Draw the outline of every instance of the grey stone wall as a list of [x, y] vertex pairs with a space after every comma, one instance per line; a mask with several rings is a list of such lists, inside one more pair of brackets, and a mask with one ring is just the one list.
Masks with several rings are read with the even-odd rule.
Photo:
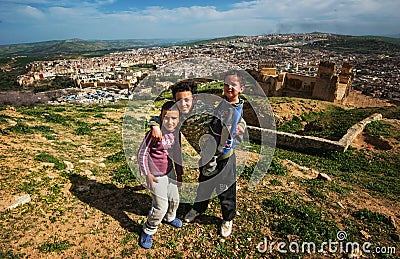
[[354, 139], [364, 130], [365, 126], [373, 121], [380, 120], [382, 120], [382, 114], [376, 113], [352, 126], [347, 132], [338, 142], [344, 147], [344, 152], [348, 148]]
[[382, 114], [374, 114], [369, 117], [352, 126], [342, 138], [338, 141], [334, 141], [326, 139], [310, 136], [303, 136], [290, 133], [275, 131], [268, 129], [259, 128], [259, 127], [248, 126], [249, 135], [252, 140], [261, 141], [262, 135], [264, 138], [264, 142], [267, 138], [267, 143], [273, 143], [272, 137], [276, 136], [276, 146], [296, 149], [303, 150], [307, 149], [326, 150], [330, 150], [342, 152], [346, 151], [349, 146], [352, 142], [364, 129], [367, 124], [373, 121], [382, 119]]
[[0, 92], [0, 105], [30, 105], [47, 104], [51, 99], [72, 94], [75, 94], [80, 90], [75, 88], [67, 88], [65, 89], [54, 90], [43, 92], [35, 93], [32, 91], [4, 91]]

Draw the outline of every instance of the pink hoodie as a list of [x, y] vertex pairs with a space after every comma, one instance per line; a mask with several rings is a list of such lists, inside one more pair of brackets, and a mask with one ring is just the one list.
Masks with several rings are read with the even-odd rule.
[[151, 143], [151, 131], [147, 132], [145, 137], [140, 146], [138, 152], [138, 159], [140, 170], [141, 175], [154, 174], [152, 175], [159, 176], [164, 175], [168, 173], [173, 167], [173, 161], [175, 164], [176, 175], [183, 175], [182, 162], [182, 155], [180, 145], [180, 133], [175, 131], [171, 132], [162, 129], [163, 137], [162, 135], [162, 140], [155, 143]]

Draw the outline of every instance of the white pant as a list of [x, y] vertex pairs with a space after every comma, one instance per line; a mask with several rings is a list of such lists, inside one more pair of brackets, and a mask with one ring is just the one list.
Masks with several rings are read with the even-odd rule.
[[[167, 175], [158, 177], [157, 176], [158, 183], [154, 182], [154, 189], [152, 192], [152, 207], [149, 212], [147, 220], [143, 227], [143, 231], [147, 234], [152, 235], [157, 231], [158, 226], [162, 221], [163, 219], [168, 222], [173, 221], [176, 217], [176, 212], [178, 208], [179, 204], [179, 194], [177, 186], [175, 180], [170, 179]], [[167, 174], [171, 176], [171, 172]]]

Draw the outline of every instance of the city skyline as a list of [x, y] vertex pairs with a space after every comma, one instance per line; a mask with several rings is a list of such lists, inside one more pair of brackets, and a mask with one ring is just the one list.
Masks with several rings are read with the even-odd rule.
[[212, 1], [161, 1], [157, 0], [145, 1], [110, 0], [83, 1], [71, 0], [55, 1], [43, 0], [1, 0], [0, 5], [0, 45], [80, 38], [86, 40], [148, 39], [196, 39], [220, 37], [235, 35], [249, 36], [276, 33], [299, 33], [317, 31], [329, 33], [356, 35], [394, 35], [399, 33], [400, 16], [398, 12], [400, 5], [399, 0], [369, 0], [365, 1], [355, 0], [341, 1], [329, 0], [322, 2], [314, 0], [295, 1], [291, 0], [277, 1], [264, 0], [246, 1], [234, 0]]

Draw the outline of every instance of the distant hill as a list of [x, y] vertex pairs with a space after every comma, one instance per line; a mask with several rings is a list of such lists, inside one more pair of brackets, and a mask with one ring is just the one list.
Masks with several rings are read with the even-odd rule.
[[385, 42], [397, 45], [400, 45], [400, 34], [398, 34], [397, 37], [394, 37], [394, 35], [390, 36], [362, 36], [363, 38], [370, 39], [374, 39], [376, 40]]
[[395, 38], [379, 36], [360, 36], [338, 35], [332, 35], [328, 40], [324, 41], [317, 41], [307, 45], [303, 48], [320, 49], [335, 51], [339, 53], [350, 53], [357, 54], [355, 53], [368, 54], [375, 54], [396, 55], [400, 54], [400, 38]]
[[193, 41], [184, 42], [183, 45], [195, 45], [208, 44], [218, 42], [226, 41], [243, 37], [245, 36], [234, 35], [234, 36], [223, 37], [210, 39], [203, 40]]
[[[30, 57], [37, 56], [47, 57], [63, 55], [66, 56], [71, 55], [100, 56], [115, 51], [122, 51], [135, 48], [145, 47], [156, 47], [154, 46], [165, 47], [175, 45], [185, 45], [189, 46], [207, 44], [226, 41], [243, 37], [239, 35], [209, 39], [194, 40], [172, 39], [139, 39], [117, 40], [84, 40], [76, 38], [64, 40], [56, 40], [32, 43], [28, 43], [5, 45], [0, 45], [0, 57], [21, 56], [26, 56]], [[332, 48], [338, 51], [357, 50], [358, 52], [360, 46], [363, 52], [390, 52], [394, 49], [397, 53], [400, 45], [400, 33], [389, 37], [379, 36], [359, 36], [333, 35], [329, 42], [319, 42], [309, 47], [328, 47], [324, 45], [329, 44], [329, 48]], [[310, 34], [321, 33], [319, 32], [314, 32]]]
[[33, 43], [16, 44], [8, 45], [0, 45], [0, 56], [47, 56], [64, 55], [87, 54], [94, 54], [98, 53], [130, 49], [143, 47], [164, 46], [169, 46], [175, 44], [179, 44], [183, 42], [183, 40], [164, 39], [155, 39], [147, 40], [141, 39], [119, 40], [84, 40], [74, 38], [76, 39], [57, 40]]
[[400, 33], [396, 34], [394, 34], [384, 35], [387, 37], [396, 38], [400, 38]]

